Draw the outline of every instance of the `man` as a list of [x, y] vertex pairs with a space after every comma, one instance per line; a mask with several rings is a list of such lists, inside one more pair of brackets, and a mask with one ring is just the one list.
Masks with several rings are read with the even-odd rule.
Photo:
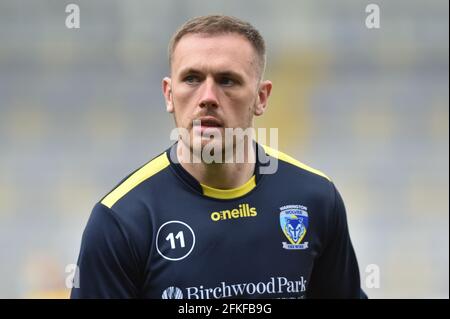
[[[237, 134], [227, 139], [227, 129], [252, 129], [254, 116], [263, 115], [273, 86], [271, 82], [262, 80], [265, 66], [265, 46], [263, 38], [250, 24], [229, 16], [205, 16], [193, 19], [184, 24], [172, 38], [169, 48], [171, 77], [164, 78], [162, 85], [168, 113], [173, 113], [179, 136], [175, 144], [127, 177], [95, 206], [84, 232], [79, 259], [79, 287], [72, 290], [72, 298], [334, 298], [359, 298], [361, 290], [358, 266], [348, 231], [344, 204], [334, 185], [327, 176], [274, 149], [258, 144], [249, 136]], [[277, 164], [273, 172], [264, 175], [264, 169], [275, 160]]]

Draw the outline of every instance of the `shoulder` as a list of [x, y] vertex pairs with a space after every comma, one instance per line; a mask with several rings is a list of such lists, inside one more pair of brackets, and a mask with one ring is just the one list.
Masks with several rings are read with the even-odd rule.
[[269, 158], [277, 160], [277, 167], [275, 172], [270, 179], [274, 185], [277, 185], [277, 192], [287, 192], [303, 198], [307, 198], [313, 202], [316, 203], [328, 211], [333, 207], [336, 199], [335, 188], [334, 184], [331, 178], [321, 171], [311, 167], [301, 162], [287, 154], [269, 147], [265, 145], [261, 145], [265, 153]]
[[326, 174], [299, 161], [292, 157], [287, 154], [280, 151], [272, 148], [266, 145], [261, 145], [267, 155], [283, 162], [295, 172], [296, 171], [299, 173], [306, 173], [310, 175], [319, 179], [324, 179], [329, 182], [332, 182], [331, 178], [329, 178]]
[[92, 210], [88, 223], [85, 230], [85, 241], [91, 243], [101, 239], [102, 243], [106, 240], [114, 243], [121, 242], [125, 248], [129, 246], [135, 246], [136, 258], [144, 258], [147, 247], [146, 243], [148, 235], [151, 231], [152, 223], [149, 211], [149, 205], [144, 201], [148, 194], [156, 193], [156, 191], [167, 178], [166, 176], [160, 177], [166, 171], [170, 164], [167, 154], [165, 152], [155, 157], [123, 179], [120, 183], [97, 203]]
[[111, 209], [115, 205], [120, 201], [131, 199], [141, 185], [157, 179], [156, 176], [160, 173], [164, 171], [171, 165], [166, 152], [164, 152], [151, 160], [130, 174], [120, 182], [117, 186], [101, 199], [100, 203]]

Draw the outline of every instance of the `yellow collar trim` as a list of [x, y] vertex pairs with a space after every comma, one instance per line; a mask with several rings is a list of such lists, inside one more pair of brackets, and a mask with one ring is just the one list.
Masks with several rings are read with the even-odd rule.
[[256, 187], [256, 179], [253, 175], [246, 183], [239, 187], [232, 189], [221, 189], [213, 188], [203, 184], [200, 184], [203, 190], [203, 194], [206, 196], [219, 199], [231, 199], [235, 198], [240, 197], [248, 193], [254, 188]]

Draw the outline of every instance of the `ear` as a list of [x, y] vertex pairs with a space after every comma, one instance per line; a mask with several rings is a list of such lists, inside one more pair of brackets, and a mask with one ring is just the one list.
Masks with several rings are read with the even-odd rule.
[[271, 93], [272, 88], [272, 84], [270, 81], [266, 80], [267, 81], [263, 81], [259, 84], [258, 93], [258, 99], [254, 112], [255, 115], [258, 116], [262, 115], [265, 111], [267, 107], [268, 103], [268, 100]]
[[166, 104], [166, 108], [167, 112], [172, 113], [174, 112], [173, 103], [173, 96], [171, 86], [171, 78], [167, 77], [165, 77], [162, 82], [162, 89]]

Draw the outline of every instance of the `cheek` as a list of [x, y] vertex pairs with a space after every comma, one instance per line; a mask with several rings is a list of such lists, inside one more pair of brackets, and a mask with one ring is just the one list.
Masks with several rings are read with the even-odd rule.
[[252, 95], [247, 95], [245, 96], [240, 96], [230, 97], [229, 101], [233, 111], [233, 116], [236, 120], [236, 122], [241, 123], [247, 123], [252, 119], [255, 105], [255, 97]]
[[176, 108], [181, 109], [179, 110], [186, 108], [189, 102], [189, 94], [183, 90], [178, 89], [174, 95], [173, 97]]
[[175, 108], [174, 116], [178, 127], [188, 128], [189, 126], [190, 120], [191, 122], [190, 115], [186, 111], [185, 109]]
[[193, 93], [189, 92], [178, 89], [176, 93], [173, 98], [174, 106], [174, 113], [176, 114], [176, 118], [180, 121], [180, 119], [183, 123], [190, 120], [190, 116], [191, 118], [193, 111], [193, 109], [195, 106]]

